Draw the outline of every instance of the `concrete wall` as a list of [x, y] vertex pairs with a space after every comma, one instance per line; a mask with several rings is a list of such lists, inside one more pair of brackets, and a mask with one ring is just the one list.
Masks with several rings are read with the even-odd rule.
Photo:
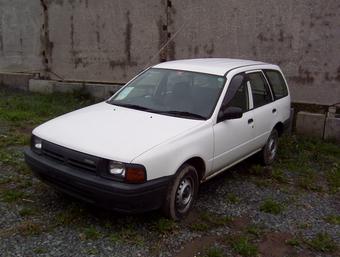
[[[51, 79], [97, 81], [116, 83], [123, 83], [147, 65], [164, 60], [200, 57], [229, 57], [262, 60], [279, 64], [286, 74], [291, 90], [293, 101], [323, 104], [331, 104], [340, 101], [340, 2], [336, 0], [319, 1], [315, 0], [294, 1], [290, 0], [283, 1], [275, 0], [262, 1], [258, 0], [189, 0], [185, 1], [175, 0], [150, 0], [146, 1], [120, 0], [0, 0], [0, 72], [8, 71], [17, 72], [40, 70], [40, 75]], [[159, 55], [158, 50], [171, 37], [175, 37]]]
[[43, 69], [43, 66], [41, 53], [43, 49], [41, 44], [43, 20], [43, 11], [39, 1], [37, 0], [31, 0], [27, 1], [23, 0], [0, 0], [0, 71], [5, 72], [10, 71], [15, 72], [34, 71]]
[[173, 58], [210, 57], [230, 57], [260, 60], [279, 64], [286, 74], [294, 101], [328, 104], [340, 102], [340, 1], [336, 0], [319, 1], [315, 0], [306, 0], [302, 1], [288, 0], [283, 1], [277, 0], [231, 0], [227, 1], [213, 0], [173, 0], [170, 14], [171, 20], [171, 33], [181, 30], [173, 42], [171, 55]]

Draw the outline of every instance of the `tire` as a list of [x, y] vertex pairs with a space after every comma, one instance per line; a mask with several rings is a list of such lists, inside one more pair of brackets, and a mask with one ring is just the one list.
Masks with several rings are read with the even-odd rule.
[[162, 208], [163, 213], [167, 218], [172, 219], [177, 221], [185, 217], [189, 212], [194, 204], [198, 193], [199, 181], [197, 172], [196, 168], [188, 164], [183, 164], [179, 169], [175, 178], [170, 186], [169, 186], [165, 202]]
[[261, 152], [262, 163], [267, 166], [272, 164], [276, 158], [278, 146], [278, 131], [275, 129], [273, 129], [264, 147]]

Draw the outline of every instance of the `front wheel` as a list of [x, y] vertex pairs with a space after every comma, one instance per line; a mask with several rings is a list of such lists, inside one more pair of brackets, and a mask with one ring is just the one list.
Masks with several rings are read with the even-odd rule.
[[273, 129], [261, 153], [262, 161], [264, 165], [271, 165], [274, 161], [276, 157], [277, 153], [278, 145], [278, 133], [276, 129]]
[[162, 209], [165, 216], [174, 220], [180, 220], [188, 214], [192, 207], [195, 201], [197, 196], [199, 183], [197, 171], [194, 166], [187, 164], [183, 164], [179, 170], [171, 186], [169, 187], [165, 202]]

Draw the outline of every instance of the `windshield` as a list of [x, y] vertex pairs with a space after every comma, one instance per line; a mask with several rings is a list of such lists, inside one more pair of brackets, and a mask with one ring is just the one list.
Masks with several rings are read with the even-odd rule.
[[152, 112], [181, 117], [197, 119], [208, 119], [212, 114], [224, 85], [225, 81], [224, 77], [214, 75], [185, 71], [152, 68], [141, 74], [111, 98], [108, 102], [115, 105]]

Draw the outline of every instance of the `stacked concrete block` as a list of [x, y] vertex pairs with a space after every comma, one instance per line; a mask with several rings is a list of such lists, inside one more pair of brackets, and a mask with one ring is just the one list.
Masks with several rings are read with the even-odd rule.
[[296, 120], [296, 133], [320, 138], [323, 138], [325, 123], [325, 114], [315, 113], [304, 112], [300, 111], [302, 112], [298, 112]]

